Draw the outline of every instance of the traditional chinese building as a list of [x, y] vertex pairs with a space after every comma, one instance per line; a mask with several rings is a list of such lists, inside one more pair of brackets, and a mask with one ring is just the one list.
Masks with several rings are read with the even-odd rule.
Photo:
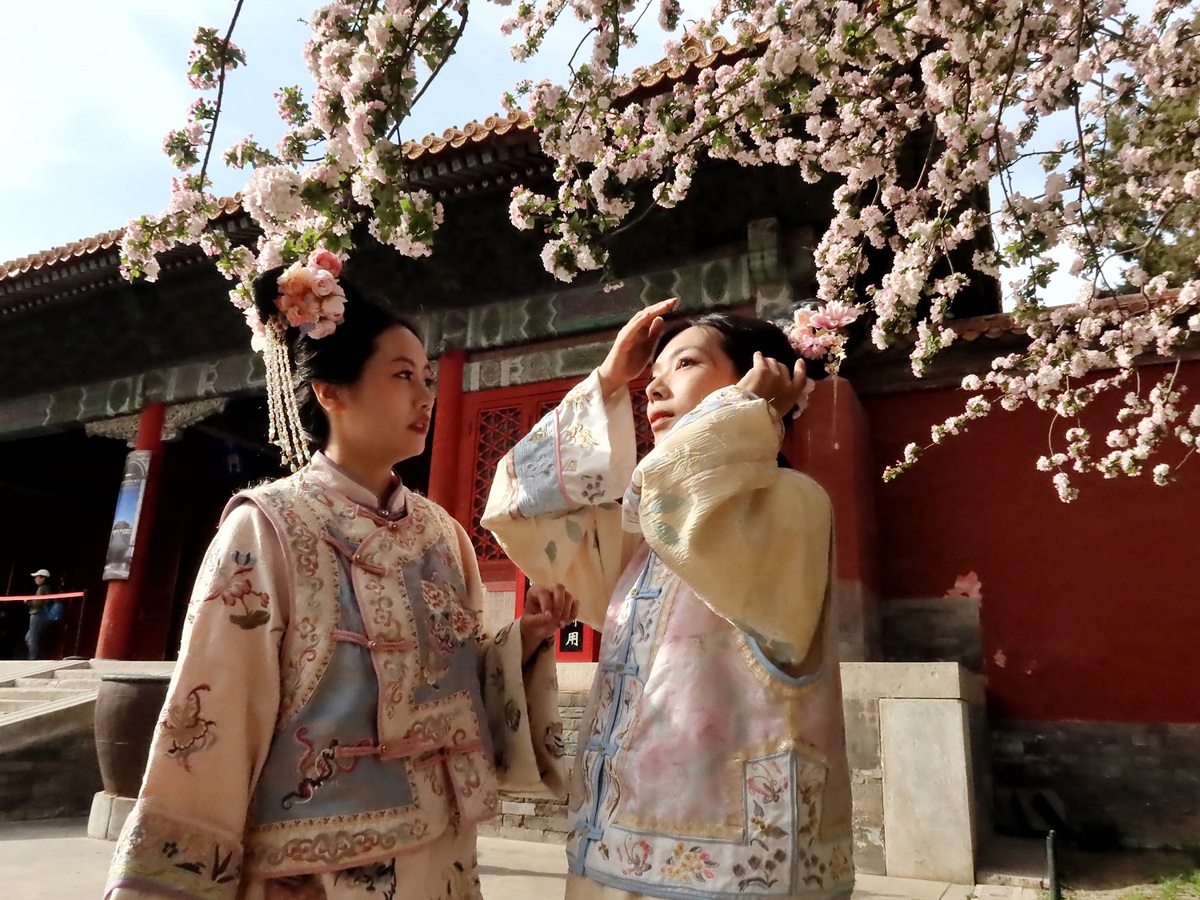
[[[972, 847], [995, 826], [1026, 835], [1057, 819], [1081, 840], [1164, 846], [1192, 843], [1200, 830], [1200, 680], [1190, 662], [1200, 606], [1185, 543], [1200, 525], [1200, 481], [1187, 466], [1167, 490], [1140, 479], [1082, 481], [1082, 498], [1064, 506], [1033, 461], [1045, 451], [1050, 419], [1033, 409], [995, 415], [930, 453], [913, 471], [886, 485], [879, 472], [965, 402], [960, 378], [1024, 341], [987, 290], [959, 303], [955, 326], [962, 338], [921, 381], [909, 375], [904, 351], [856, 353], [839, 382], [825, 382], [788, 442], [788, 456], [824, 484], [836, 507], [838, 599], [844, 658], [859, 665], [844, 670], [856, 810], [880, 828], [857, 830], [859, 868], [900, 873], [888, 860], [907, 831], [895, 792], [906, 737], [953, 727], [976, 800], [963, 808]], [[228, 284], [196, 252], [173, 251], [155, 284], [128, 284], [119, 277], [115, 231], [0, 266], [0, 495], [11, 522], [0, 559], [9, 594], [20, 593], [22, 573], [44, 565], [87, 596], [71, 613], [61, 636], [63, 653], [149, 659], [173, 658], [190, 585], [224, 503], [238, 487], [279, 473], [277, 452], [267, 444], [262, 372], [239, 313], [227, 301]], [[792, 170], [711, 165], [701, 169], [690, 198], [673, 211], [660, 210], [612, 243], [616, 291], [585, 281], [564, 287], [541, 270], [538, 235], [512, 229], [506, 203], [513, 183], [546, 184], [549, 166], [524, 120], [489, 119], [409, 147], [416, 185], [434, 192], [447, 209], [432, 259], [413, 261], [368, 244], [354, 254], [344, 273], [374, 299], [415, 316], [441, 369], [431, 449], [402, 474], [459, 517], [475, 542], [489, 588], [491, 621], [513, 615], [521, 578], [478, 522], [497, 459], [601, 359], [616, 328], [646, 302], [677, 294], [685, 310], [776, 311], [814, 292], [813, 248], [830, 215], [830, 187], [806, 185]], [[128, 580], [102, 578], [129, 443], [150, 455]], [[564, 687], [586, 688], [596, 635], [581, 631], [560, 645]], [[501, 827], [554, 831], [552, 810], [521, 804], [508, 808]], [[252, 224], [231, 201], [219, 225], [247, 238]], [[1200, 383], [1200, 365], [1188, 360], [1180, 368], [1181, 384]]]

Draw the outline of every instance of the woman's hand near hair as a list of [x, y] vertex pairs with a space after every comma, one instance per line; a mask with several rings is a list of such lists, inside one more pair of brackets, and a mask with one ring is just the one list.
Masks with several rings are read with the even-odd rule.
[[651, 305], [635, 313], [618, 333], [606, 358], [597, 370], [604, 401], [620, 388], [639, 376], [651, 362], [651, 358], [665, 326], [663, 317], [677, 306], [677, 298], [671, 298]]
[[542, 643], [555, 634], [558, 629], [574, 621], [578, 617], [579, 602], [560, 583], [553, 586], [531, 584], [526, 593], [524, 609], [519, 624], [522, 640], [522, 658], [526, 663]]
[[808, 380], [803, 359], [798, 360], [794, 370], [789, 370], [787, 366], [772, 358], [764, 357], [761, 352], [755, 352], [752, 369], [742, 377], [737, 386], [751, 392], [770, 403], [782, 417], [800, 401]]

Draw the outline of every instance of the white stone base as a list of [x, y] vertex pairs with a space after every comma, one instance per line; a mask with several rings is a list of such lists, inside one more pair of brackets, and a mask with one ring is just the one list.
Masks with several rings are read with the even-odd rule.
[[592, 662], [557, 662], [558, 687], [560, 692], [585, 693], [589, 692], [597, 673], [599, 664]]
[[135, 804], [135, 798], [123, 797], [102, 791], [95, 794], [93, 800], [89, 818], [87, 833], [88, 837], [103, 840], [116, 840]]

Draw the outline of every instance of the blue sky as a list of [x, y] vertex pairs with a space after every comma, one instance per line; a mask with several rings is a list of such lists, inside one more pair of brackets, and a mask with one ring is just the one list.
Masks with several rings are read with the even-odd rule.
[[[6, 124], [0, 159], [0, 262], [122, 226], [138, 214], [160, 211], [167, 201], [173, 169], [160, 149], [164, 134], [183, 123], [187, 106], [195, 96], [185, 77], [187, 55], [196, 25], [225, 28], [234, 7], [232, 0], [60, 0], [21, 4], [0, 30], [0, 120]], [[475, 3], [459, 53], [422, 100], [403, 137], [417, 138], [497, 112], [501, 94], [522, 78], [560, 74], [582, 31], [575, 26], [554, 37], [543, 55], [523, 66], [513, 62], [498, 25], [509, 12], [490, 3]], [[230, 79], [216, 145], [220, 151], [248, 132], [270, 146], [282, 132], [272, 94], [282, 84], [311, 85], [299, 51], [309, 32], [302, 19], [318, 5], [317, 0], [246, 0], [233, 40], [247, 52], [248, 64]], [[661, 56], [661, 34], [646, 38], [629, 56], [630, 65], [653, 62]], [[245, 182], [245, 173], [214, 170], [217, 192], [233, 193]]]

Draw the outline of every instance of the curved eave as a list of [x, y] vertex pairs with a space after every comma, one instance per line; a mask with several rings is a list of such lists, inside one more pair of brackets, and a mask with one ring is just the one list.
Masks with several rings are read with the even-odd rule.
[[[50, 301], [89, 292], [121, 282], [119, 247], [125, 229], [118, 229], [35, 254], [0, 266], [0, 316], [26, 311]], [[249, 217], [241, 211], [239, 197], [221, 198], [222, 215], [216, 220], [217, 227], [236, 239], [249, 239], [257, 234]], [[197, 246], [175, 248], [159, 257], [163, 274], [206, 259]]]

